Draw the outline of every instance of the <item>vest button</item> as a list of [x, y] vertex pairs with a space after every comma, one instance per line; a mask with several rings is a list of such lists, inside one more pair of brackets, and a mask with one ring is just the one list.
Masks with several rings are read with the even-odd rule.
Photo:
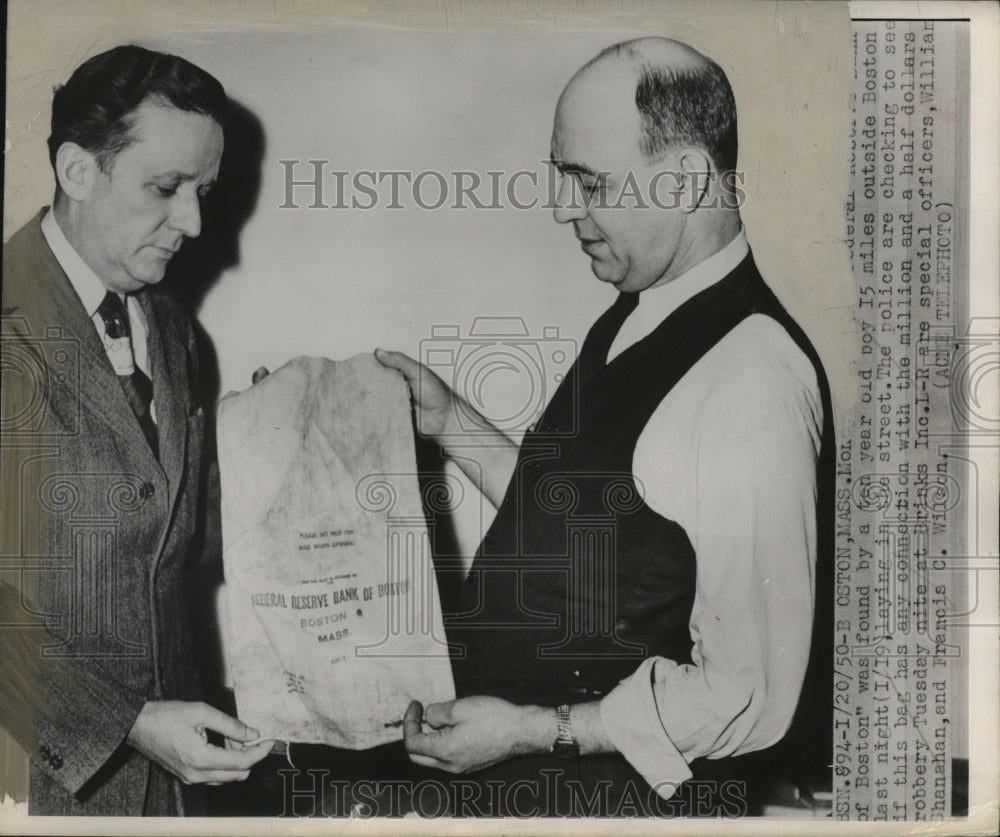
[[140, 499], [145, 500], [150, 499], [155, 493], [155, 486], [152, 482], [146, 481], [139, 487], [138, 492]]

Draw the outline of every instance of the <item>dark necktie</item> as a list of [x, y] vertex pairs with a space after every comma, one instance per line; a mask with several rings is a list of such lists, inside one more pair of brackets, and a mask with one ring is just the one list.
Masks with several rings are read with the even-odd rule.
[[608, 351], [624, 322], [639, 304], [639, 293], [620, 293], [615, 302], [592, 326], [579, 353], [578, 362], [581, 374], [581, 380], [586, 380], [606, 368]]
[[638, 307], [641, 295], [637, 292], [621, 292], [612, 307], [617, 311], [615, 320], [619, 326], [623, 324], [630, 314]]
[[123, 358], [124, 364], [115, 364], [119, 380], [132, 410], [135, 415], [154, 454], [158, 457], [158, 438], [156, 425], [151, 414], [151, 407], [153, 395], [152, 383], [148, 376], [135, 365], [131, 339], [131, 334], [127, 310], [121, 298], [113, 292], [108, 292], [97, 310], [105, 324], [106, 334], [110, 341], [117, 341], [117, 346], [111, 347], [128, 355]]

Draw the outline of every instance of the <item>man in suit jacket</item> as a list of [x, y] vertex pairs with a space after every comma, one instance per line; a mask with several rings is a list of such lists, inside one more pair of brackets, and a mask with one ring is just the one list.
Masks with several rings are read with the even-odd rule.
[[[32, 754], [29, 812], [36, 814], [167, 815], [198, 812], [196, 793], [181, 793], [181, 785], [241, 780], [271, 746], [244, 724], [199, 701], [191, 638], [185, 622], [184, 567], [197, 520], [204, 414], [193, 398], [198, 363], [191, 325], [177, 304], [157, 285], [177, 248], [200, 232], [200, 201], [216, 179], [223, 148], [224, 90], [213, 77], [183, 59], [127, 45], [96, 56], [82, 64], [54, 96], [49, 151], [57, 183], [53, 207], [43, 209], [5, 245], [3, 263], [3, 553], [4, 580], [21, 590], [20, 614], [4, 613], [6, 645], [33, 648], [33, 665], [23, 686], [24, 704], [6, 709], [5, 725]], [[226, 747], [208, 739], [209, 730], [223, 736]]]
[[[456, 611], [446, 621], [459, 699], [426, 707], [412, 703], [404, 720], [405, 745], [415, 763], [457, 773], [473, 772], [481, 787], [479, 810], [516, 815], [629, 814], [740, 816], [755, 808], [749, 781], [784, 764], [772, 747], [786, 735], [798, 707], [830, 709], [829, 686], [800, 699], [808, 668], [814, 624], [813, 660], [829, 672], [831, 659], [815, 652], [831, 637], [829, 587], [816, 579], [824, 513], [816, 514], [833, 440], [828, 390], [819, 357], [757, 273], [738, 211], [736, 101], [722, 68], [687, 45], [657, 37], [610, 46], [573, 76], [558, 102], [552, 137], [552, 161], [562, 177], [554, 219], [573, 228], [595, 276], [620, 292], [614, 305], [593, 325], [570, 372], [519, 446], [498, 431], [425, 367], [397, 352], [377, 355], [409, 379], [420, 432], [438, 441], [498, 509], [471, 567]], [[829, 714], [812, 735], [830, 742]], [[491, 786], [520, 792], [490, 795]]]

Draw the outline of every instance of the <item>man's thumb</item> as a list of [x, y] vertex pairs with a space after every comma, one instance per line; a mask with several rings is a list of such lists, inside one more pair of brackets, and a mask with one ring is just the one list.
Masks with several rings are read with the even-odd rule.
[[397, 370], [408, 379], [414, 378], [418, 373], [420, 367], [418, 363], [403, 353], [390, 351], [379, 348], [374, 353], [377, 360], [384, 366]]
[[245, 724], [241, 721], [213, 708], [206, 705], [207, 715], [204, 721], [204, 725], [230, 739], [241, 742], [250, 742], [259, 738], [260, 732]]

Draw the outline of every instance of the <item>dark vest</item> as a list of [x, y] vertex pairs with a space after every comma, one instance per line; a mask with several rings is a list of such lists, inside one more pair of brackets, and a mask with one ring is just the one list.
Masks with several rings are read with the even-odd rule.
[[651, 510], [636, 490], [631, 464], [638, 438], [658, 405], [699, 359], [748, 316], [761, 313], [779, 321], [813, 361], [825, 392], [821, 366], [807, 340], [762, 280], [750, 255], [727, 277], [683, 303], [650, 334], [607, 363], [608, 348], [637, 299], [624, 293], [593, 325], [571, 370], [555, 393], [537, 426], [526, 434], [504, 501], [476, 556], [455, 611], [446, 618], [458, 694], [494, 694], [519, 703], [552, 704], [590, 699], [607, 693], [651, 654], [689, 664], [692, 645], [689, 624], [695, 588], [696, 556], [684, 528]]

